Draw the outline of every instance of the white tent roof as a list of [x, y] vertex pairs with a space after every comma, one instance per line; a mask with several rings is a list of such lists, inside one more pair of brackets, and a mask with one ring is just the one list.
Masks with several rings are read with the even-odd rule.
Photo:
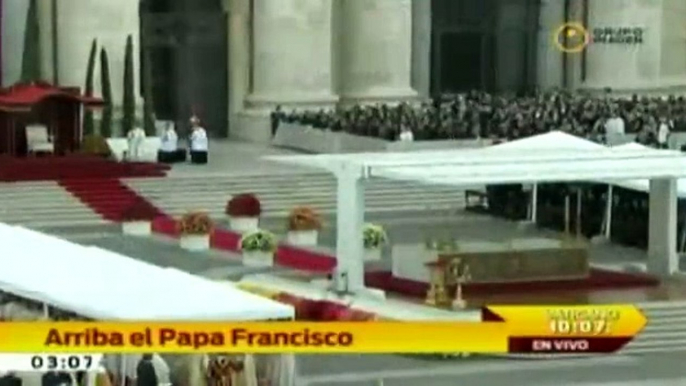
[[266, 157], [266, 159], [328, 169], [335, 173], [345, 170], [359, 172], [362, 178], [375, 177], [448, 185], [467, 185], [495, 183], [518, 183], [584, 181], [614, 181], [618, 180], [686, 177], [686, 156], [675, 151], [644, 149], [612, 149], [560, 132], [552, 132], [489, 148], [391, 153], [365, 153], [329, 155], [279, 156]]
[[[648, 179], [631, 179], [633, 180], [614, 181], [613, 184], [624, 188], [646, 192], [649, 192], [650, 188], [650, 183]], [[613, 147], [613, 149], [628, 150], [652, 150], [658, 152], [661, 150], [652, 149], [644, 145], [633, 142]], [[677, 180], [677, 188], [678, 196], [682, 198], [686, 198], [686, 179], [682, 178]]]
[[2, 268], [0, 272], [0, 289], [24, 297], [49, 304], [93, 319], [128, 320], [260, 320], [294, 317], [294, 311], [292, 307], [194, 276], [175, 272], [95, 247], [84, 247], [58, 238], [22, 228], [0, 224], [0, 239], [3, 245]]
[[557, 149], [571, 151], [579, 151], [605, 149], [607, 147], [582, 138], [558, 131], [551, 132], [534, 136], [503, 143], [491, 146], [484, 149], [511, 150], [536, 150]]

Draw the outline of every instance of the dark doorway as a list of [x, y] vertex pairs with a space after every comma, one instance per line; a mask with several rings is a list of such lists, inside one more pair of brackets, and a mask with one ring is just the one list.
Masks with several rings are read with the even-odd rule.
[[445, 33], [440, 36], [440, 49], [441, 53], [440, 64], [441, 89], [445, 93], [450, 93], [483, 88], [483, 75], [482, 77], [484, 63], [483, 52], [483, 34], [472, 32], [455, 32], [453, 33]]
[[536, 50], [538, 27], [538, 18], [540, 11], [540, 0], [432, 0], [432, 94], [437, 95], [472, 89], [479, 89], [487, 91], [523, 91], [535, 87], [536, 63]]
[[151, 68], [154, 107], [158, 119], [175, 121], [179, 135], [187, 134], [189, 118], [194, 114], [200, 118], [209, 134], [215, 137], [226, 137], [228, 133], [228, 52], [227, 15], [222, 6], [222, 0], [141, 0], [140, 10], [141, 28], [141, 63], [145, 63], [144, 59], [147, 51]]

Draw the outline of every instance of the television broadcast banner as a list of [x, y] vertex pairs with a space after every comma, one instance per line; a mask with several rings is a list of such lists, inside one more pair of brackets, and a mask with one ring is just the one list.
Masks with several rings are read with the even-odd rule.
[[400, 322], [379, 321], [363, 322], [238, 322], [234, 323], [88, 322], [0, 322], [0, 353], [144, 353], [148, 352], [169, 353], [363, 353], [606, 353], [620, 349], [642, 330], [647, 320], [638, 308], [628, 305], [595, 306], [490, 306], [482, 309], [482, 321]]

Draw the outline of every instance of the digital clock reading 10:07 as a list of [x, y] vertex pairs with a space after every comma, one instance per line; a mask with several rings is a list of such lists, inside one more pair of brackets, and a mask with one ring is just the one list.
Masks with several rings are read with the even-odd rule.
[[551, 334], [561, 336], [591, 336], [610, 335], [614, 325], [620, 318], [620, 313], [612, 310], [597, 309], [585, 310], [564, 309], [562, 310], [552, 310], [548, 312], [549, 324], [549, 330]]
[[31, 356], [30, 363], [32, 369], [36, 371], [86, 371], [96, 369], [100, 364], [101, 354], [97, 355], [87, 354], [66, 354], [62, 355], [58, 354], [40, 354]]

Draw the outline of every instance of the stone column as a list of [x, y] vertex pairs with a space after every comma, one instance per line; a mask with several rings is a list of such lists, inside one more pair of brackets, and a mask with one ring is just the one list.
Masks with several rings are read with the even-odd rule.
[[412, 64], [411, 85], [421, 97], [430, 97], [431, 73], [431, 52], [432, 30], [432, 6], [431, 1], [421, 0], [416, 1], [412, 1]]
[[[228, 46], [229, 73], [227, 86], [229, 91], [229, 119], [232, 123], [235, 115], [243, 110], [244, 102], [250, 87], [250, 0], [224, 0], [224, 6], [229, 14], [228, 37]], [[229, 127], [234, 126], [231, 122]]]
[[[107, 51], [109, 60], [113, 102], [115, 106], [121, 106], [123, 95], [123, 81], [125, 48], [127, 35], [132, 34], [134, 45], [134, 59], [136, 92], [138, 96], [139, 42], [140, 25], [139, 18], [139, 0], [80, 0], [78, 1], [57, 1], [58, 70], [60, 84], [64, 86], [78, 86], [84, 88], [89, 54], [91, 43], [94, 38], [98, 40], [98, 49], [104, 47]], [[96, 66], [94, 88], [96, 95], [100, 95], [100, 81], [99, 60]]]
[[363, 102], [394, 101], [417, 98], [417, 92], [411, 88], [412, 66], [412, 0], [343, 0], [340, 8], [341, 14], [341, 25], [339, 30], [340, 58], [340, 97], [351, 103]]
[[649, 214], [648, 261], [648, 271], [653, 274], [663, 276], [669, 276], [679, 270], [679, 260], [677, 252], [677, 179], [657, 179], [650, 181]]
[[2, 43], [2, 82], [3, 86], [10, 86], [20, 80], [21, 74], [21, 65], [27, 14], [29, 6], [29, 1], [25, 0], [3, 0], [2, 5], [2, 18], [1, 35]]
[[247, 99], [248, 107], [270, 109], [279, 104], [294, 106], [332, 106], [338, 101], [332, 90], [332, 46], [332, 0], [254, 0], [253, 29], [253, 54], [252, 93]]
[[564, 22], [564, 0], [543, 0], [541, 3], [541, 9], [539, 21], [537, 65], [537, 83], [543, 89], [562, 87], [563, 75], [563, 54], [553, 42], [554, 36], [556, 31]]

